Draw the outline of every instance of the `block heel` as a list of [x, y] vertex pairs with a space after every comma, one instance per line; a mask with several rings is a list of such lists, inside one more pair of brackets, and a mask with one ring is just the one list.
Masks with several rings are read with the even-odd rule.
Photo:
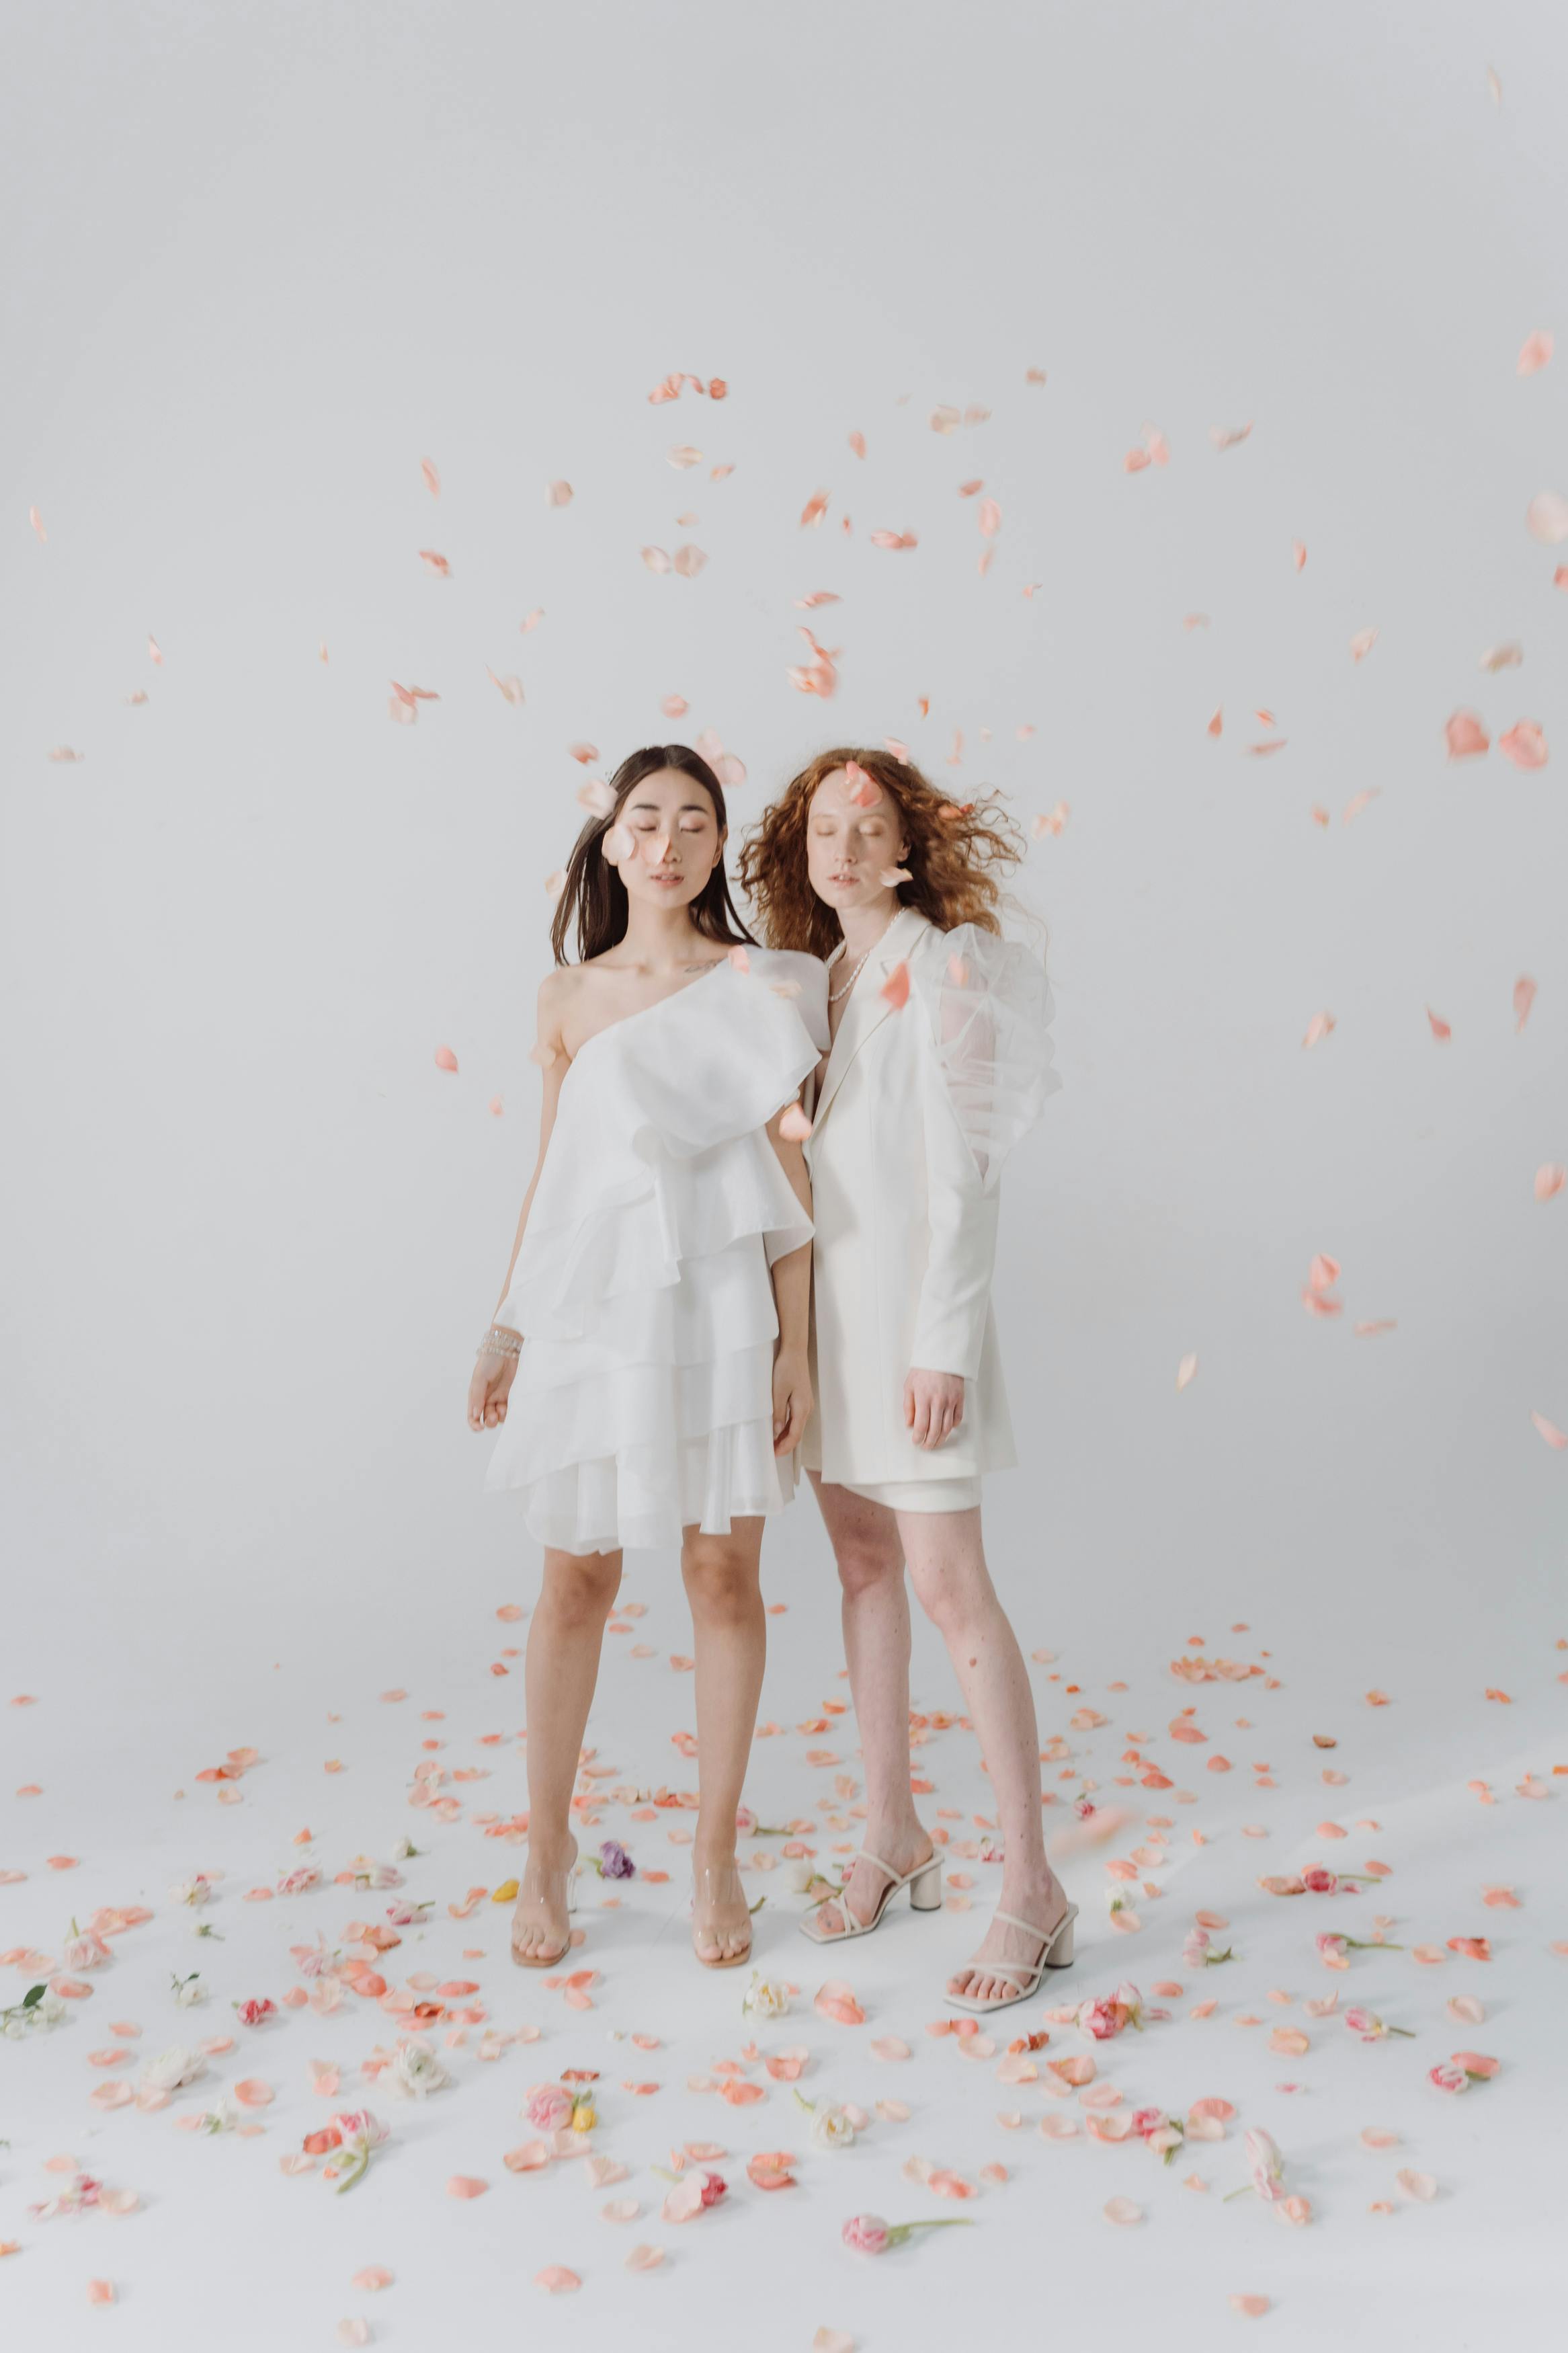
[[934, 1861], [913, 1877], [910, 1884], [910, 1899], [911, 1909], [920, 1912], [940, 1911], [942, 1904], [942, 1873], [940, 1861]]

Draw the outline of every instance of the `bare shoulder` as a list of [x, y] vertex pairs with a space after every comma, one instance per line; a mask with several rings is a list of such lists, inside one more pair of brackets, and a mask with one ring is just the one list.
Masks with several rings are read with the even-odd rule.
[[541, 1041], [559, 1044], [569, 1012], [575, 1001], [580, 985], [576, 967], [560, 966], [551, 971], [541, 983], [537, 1000], [538, 1031]]

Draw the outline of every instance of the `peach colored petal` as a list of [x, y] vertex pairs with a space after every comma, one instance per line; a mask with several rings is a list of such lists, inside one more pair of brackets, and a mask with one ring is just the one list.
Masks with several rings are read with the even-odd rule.
[[471, 2200], [486, 2193], [489, 2185], [483, 2179], [460, 2174], [450, 2177], [447, 2184], [447, 2194], [454, 2199]]
[[1262, 2316], [1270, 2309], [1270, 2300], [1263, 2295], [1237, 2293], [1229, 2295], [1228, 2300], [1231, 2309], [1246, 2316]]
[[1124, 2227], [1138, 2224], [1143, 2218], [1143, 2210], [1131, 2200], [1122, 2195], [1109, 2200], [1102, 2210], [1105, 2219], [1116, 2225]]
[[579, 2275], [564, 2266], [551, 2264], [535, 2275], [534, 2284], [552, 2295], [574, 2293], [583, 2285]]
[[370, 2293], [378, 2292], [391, 2285], [395, 2275], [389, 2268], [379, 2264], [363, 2267], [352, 2277], [351, 2285], [358, 2292]]
[[112, 2304], [115, 2300], [115, 2291], [111, 2282], [100, 2278], [90, 2278], [87, 2284], [87, 2299], [89, 2304], [99, 2306]]
[[664, 2250], [657, 2245], [639, 2243], [631, 2250], [626, 2259], [625, 2268], [636, 2272], [647, 2272], [657, 2268], [664, 2260]]
[[1561, 1451], [1568, 1447], [1568, 1435], [1538, 1411], [1532, 1409], [1531, 1417], [1532, 1423], [1545, 1442], [1554, 1450]]
[[1526, 770], [1534, 770], [1546, 765], [1549, 754], [1543, 730], [1537, 721], [1521, 720], [1497, 739], [1497, 748], [1518, 767]]
[[507, 2168], [514, 2172], [527, 2172], [546, 2168], [550, 2161], [550, 2148], [542, 2139], [535, 2139], [512, 2149], [505, 2154], [502, 2160]]
[[872, 2054], [881, 2060], [890, 2062], [909, 2060], [912, 2055], [910, 2046], [898, 2037], [887, 2036], [873, 2041], [869, 2046]]
[[1457, 710], [1447, 721], [1444, 731], [1448, 758], [1453, 759], [1486, 754], [1489, 746], [1489, 740], [1483, 723], [1476, 712], [1467, 710]]
[[97, 2084], [89, 2095], [92, 2105], [101, 2109], [115, 2109], [130, 2104], [135, 2095], [130, 2084], [116, 2080]]
[[1553, 338], [1550, 331], [1540, 330], [1533, 332], [1526, 338], [1519, 355], [1516, 372], [1522, 376], [1538, 372], [1550, 363], [1553, 348]]
[[[847, 1984], [837, 1980], [828, 1980], [821, 1987], [814, 2000], [813, 2007], [822, 2016], [846, 2025], [864, 2024], [866, 2014]], [[906, 996], [908, 984], [906, 970]]]
[[254, 2108], [270, 2105], [275, 2096], [273, 2090], [263, 2079], [247, 2078], [236, 2083], [233, 2087], [234, 2097], [243, 2106]]
[[1289, 2028], [1276, 2028], [1268, 2037], [1268, 2048], [1284, 2055], [1300, 2055], [1310, 2048], [1309, 2036], [1300, 2030]]
[[1534, 498], [1527, 511], [1526, 524], [1531, 535], [1543, 544], [1557, 544], [1568, 539], [1568, 497], [1554, 491], [1543, 491]]
[[1433, 2176], [1412, 2168], [1401, 2168], [1396, 2175], [1398, 2185], [1407, 2197], [1422, 2202], [1430, 2202], [1437, 2195], [1437, 2183]]
[[141, 2203], [139, 2193], [131, 2187], [103, 2189], [100, 2194], [99, 2203], [101, 2210], [110, 2215], [119, 2216], [137, 2211]]
[[1391, 2128], [1380, 2127], [1367, 2127], [1363, 2129], [1360, 2138], [1367, 2147], [1381, 2149], [1399, 2145], [1400, 2136]]

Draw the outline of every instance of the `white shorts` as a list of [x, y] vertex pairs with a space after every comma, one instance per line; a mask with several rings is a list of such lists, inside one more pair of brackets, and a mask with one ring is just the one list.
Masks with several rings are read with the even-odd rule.
[[978, 1507], [982, 1500], [982, 1482], [977, 1474], [943, 1479], [931, 1479], [866, 1484], [840, 1482], [848, 1492], [896, 1512], [952, 1513]]

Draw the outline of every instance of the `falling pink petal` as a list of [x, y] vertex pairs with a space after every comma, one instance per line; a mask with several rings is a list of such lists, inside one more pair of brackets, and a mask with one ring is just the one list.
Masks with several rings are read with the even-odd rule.
[[678, 575], [688, 578], [695, 577], [708, 562], [707, 554], [693, 544], [686, 543], [678, 549], [672, 560], [672, 568]]
[[1303, 568], [1307, 560], [1307, 549], [1304, 543], [1296, 539], [1291, 542], [1292, 561], [1295, 569], [1299, 572]]
[[1536, 1172], [1533, 1187], [1534, 1198], [1539, 1202], [1543, 1202], [1563, 1191], [1568, 1181], [1568, 1171], [1562, 1164], [1543, 1164]]
[[76, 763], [85, 756], [71, 746], [60, 745], [50, 749], [46, 756], [52, 762], [58, 764], [66, 764]]
[[480, 2178], [458, 2174], [450, 2177], [447, 2184], [447, 2194], [454, 2199], [466, 2200], [475, 2199], [486, 2193], [489, 2185]]
[[665, 574], [670, 570], [670, 558], [663, 549], [656, 546], [646, 546], [641, 551], [642, 560], [648, 569], [657, 574]]
[[371, 2265], [363, 2268], [353, 2275], [350, 2284], [358, 2292], [368, 2293], [380, 2292], [392, 2284], [395, 2275], [389, 2268], [382, 2265]]
[[1379, 797], [1381, 787], [1363, 788], [1347, 802], [1342, 814], [1342, 821], [1348, 825], [1363, 813], [1373, 798]]
[[1554, 491], [1542, 491], [1533, 499], [1527, 512], [1526, 523], [1531, 535], [1542, 543], [1552, 545], [1568, 540], [1568, 497]]
[[1437, 2195], [1437, 2183], [1433, 2176], [1410, 2168], [1401, 2168], [1396, 2175], [1397, 2183], [1405, 2195], [1415, 2200], [1429, 2202]]
[[1175, 1384], [1178, 1393], [1184, 1389], [1195, 1377], [1198, 1367], [1198, 1357], [1194, 1353], [1183, 1356], [1178, 1365]]
[[[1340, 1279], [1341, 1265], [1324, 1253], [1314, 1254], [1309, 1272], [1308, 1282], [1313, 1290], [1321, 1293], [1328, 1290]], [[1211, 1927], [1226, 1924], [1199, 1915], [1200, 1925]]]
[[576, 2292], [582, 2285], [580, 2276], [563, 2265], [551, 2264], [535, 2275], [534, 2284], [552, 2295]]
[[509, 703], [518, 707], [524, 702], [524, 692], [521, 680], [514, 674], [500, 677], [487, 666], [487, 674]]
[[1266, 2315], [1270, 2308], [1270, 2300], [1263, 2295], [1246, 2293], [1236, 2293], [1229, 2295], [1228, 2302], [1231, 2308], [1237, 2313], [1246, 2316], [1257, 2317]]
[[[1358, 1336], [1371, 1336], [1397, 1328], [1396, 1320], [1387, 1318], [1359, 1321], [1352, 1326], [1354, 1335]], [[1343, 1778], [1325, 1773], [1325, 1778], [1337, 1780]]]
[[818, 490], [811, 495], [803, 510], [799, 520], [801, 528], [819, 526], [829, 504], [830, 493], [825, 490]]
[[1250, 434], [1252, 427], [1250, 422], [1241, 427], [1226, 428], [1213, 427], [1209, 427], [1209, 438], [1216, 450], [1223, 450], [1244, 441]]
[[842, 600], [837, 592], [817, 591], [795, 600], [796, 607], [802, 609], [811, 609], [825, 605], [837, 603]]
[[625, 2268], [636, 2272], [652, 2271], [664, 2262], [664, 2250], [657, 2245], [640, 2243], [633, 2248], [626, 2258]]
[[520, 633], [528, 634], [537, 628], [544, 617], [543, 608], [533, 608], [519, 625]]
[[999, 532], [1001, 524], [1001, 511], [996, 500], [985, 497], [982, 501], [977, 517], [980, 532], [984, 536], [993, 537]]
[[685, 698], [678, 694], [671, 694], [662, 699], [660, 705], [661, 714], [671, 719], [679, 719], [686, 715], [689, 707]]
[[1382, 2149], [1398, 2145], [1400, 2136], [1391, 2128], [1376, 2127], [1365, 2127], [1359, 2136], [1365, 2146], [1372, 2148]]
[[436, 1050], [434, 1059], [438, 1069], [453, 1073], [458, 1072], [458, 1065], [455, 1053], [448, 1046], [443, 1045]]
[[371, 2342], [370, 2326], [363, 2317], [353, 2316], [340, 2320], [336, 2332], [339, 2343], [349, 2348], [363, 2348]]
[[247, 2078], [236, 2083], [233, 2087], [233, 2095], [237, 2103], [247, 2107], [260, 2107], [271, 2104], [275, 2096], [273, 2090], [264, 2080], [257, 2078]]
[[907, 963], [901, 960], [892, 967], [879, 993], [885, 1001], [896, 1011], [901, 1008], [908, 1003], [910, 984]]
[[580, 805], [595, 818], [608, 815], [615, 806], [615, 796], [608, 784], [603, 778], [590, 777], [581, 786], [574, 797]]
[[1548, 752], [1543, 731], [1540, 723], [1533, 721], [1521, 721], [1498, 738], [1498, 749], [1518, 767], [1528, 771], [1542, 767], [1547, 764]]
[[1537, 994], [1537, 985], [1531, 977], [1522, 975], [1516, 982], [1512, 999], [1518, 1031], [1523, 1029]]
[[552, 480], [547, 486], [546, 501], [549, 508], [561, 508], [570, 503], [574, 495], [572, 485], [563, 480]]
[[[1568, 1436], [1542, 1415], [1532, 1409], [1531, 1419], [1540, 1434], [1549, 1446], [1557, 1451], [1568, 1449]], [[117, 2088], [113, 2086], [100, 2086], [100, 2091]], [[96, 2093], [92, 2095], [96, 2098], [100, 2095]]]
[[1452, 1035], [1451, 1027], [1446, 1020], [1436, 1015], [1428, 1006], [1426, 1012], [1433, 1037], [1438, 1042], [1449, 1042]]
[[672, 446], [667, 455], [668, 462], [674, 468], [680, 470], [689, 469], [701, 462], [702, 452], [691, 445], [679, 444]]
[[883, 529], [870, 533], [870, 543], [879, 549], [899, 550], [911, 549], [918, 545], [917, 535], [911, 532], [897, 533]]
[[1359, 663], [1372, 649], [1377, 638], [1379, 632], [1374, 626], [1357, 632], [1350, 640], [1350, 649], [1353, 659]]
[[33, 504], [28, 511], [28, 521], [36, 534], [41, 542], [47, 542], [47, 534], [37, 506]]
[[419, 560], [439, 577], [446, 578], [450, 575], [450, 564], [446, 556], [435, 551], [421, 549], [419, 553]]
[[1107, 2201], [1102, 2210], [1105, 2219], [1117, 2225], [1125, 2227], [1136, 2224], [1143, 2219], [1143, 2210], [1133, 2200], [1124, 2196], [1117, 2196]]
[[1310, 1049], [1331, 1035], [1336, 1025], [1333, 1017], [1326, 1012], [1321, 1012], [1311, 1018], [1302, 1040], [1303, 1048]]
[[1521, 666], [1523, 659], [1522, 648], [1516, 642], [1508, 642], [1486, 649], [1480, 658], [1479, 666], [1483, 670], [1494, 674], [1507, 668]]
[[432, 459], [426, 458], [421, 460], [421, 471], [426, 488], [433, 497], [438, 496], [440, 491], [440, 480], [437, 466]]

